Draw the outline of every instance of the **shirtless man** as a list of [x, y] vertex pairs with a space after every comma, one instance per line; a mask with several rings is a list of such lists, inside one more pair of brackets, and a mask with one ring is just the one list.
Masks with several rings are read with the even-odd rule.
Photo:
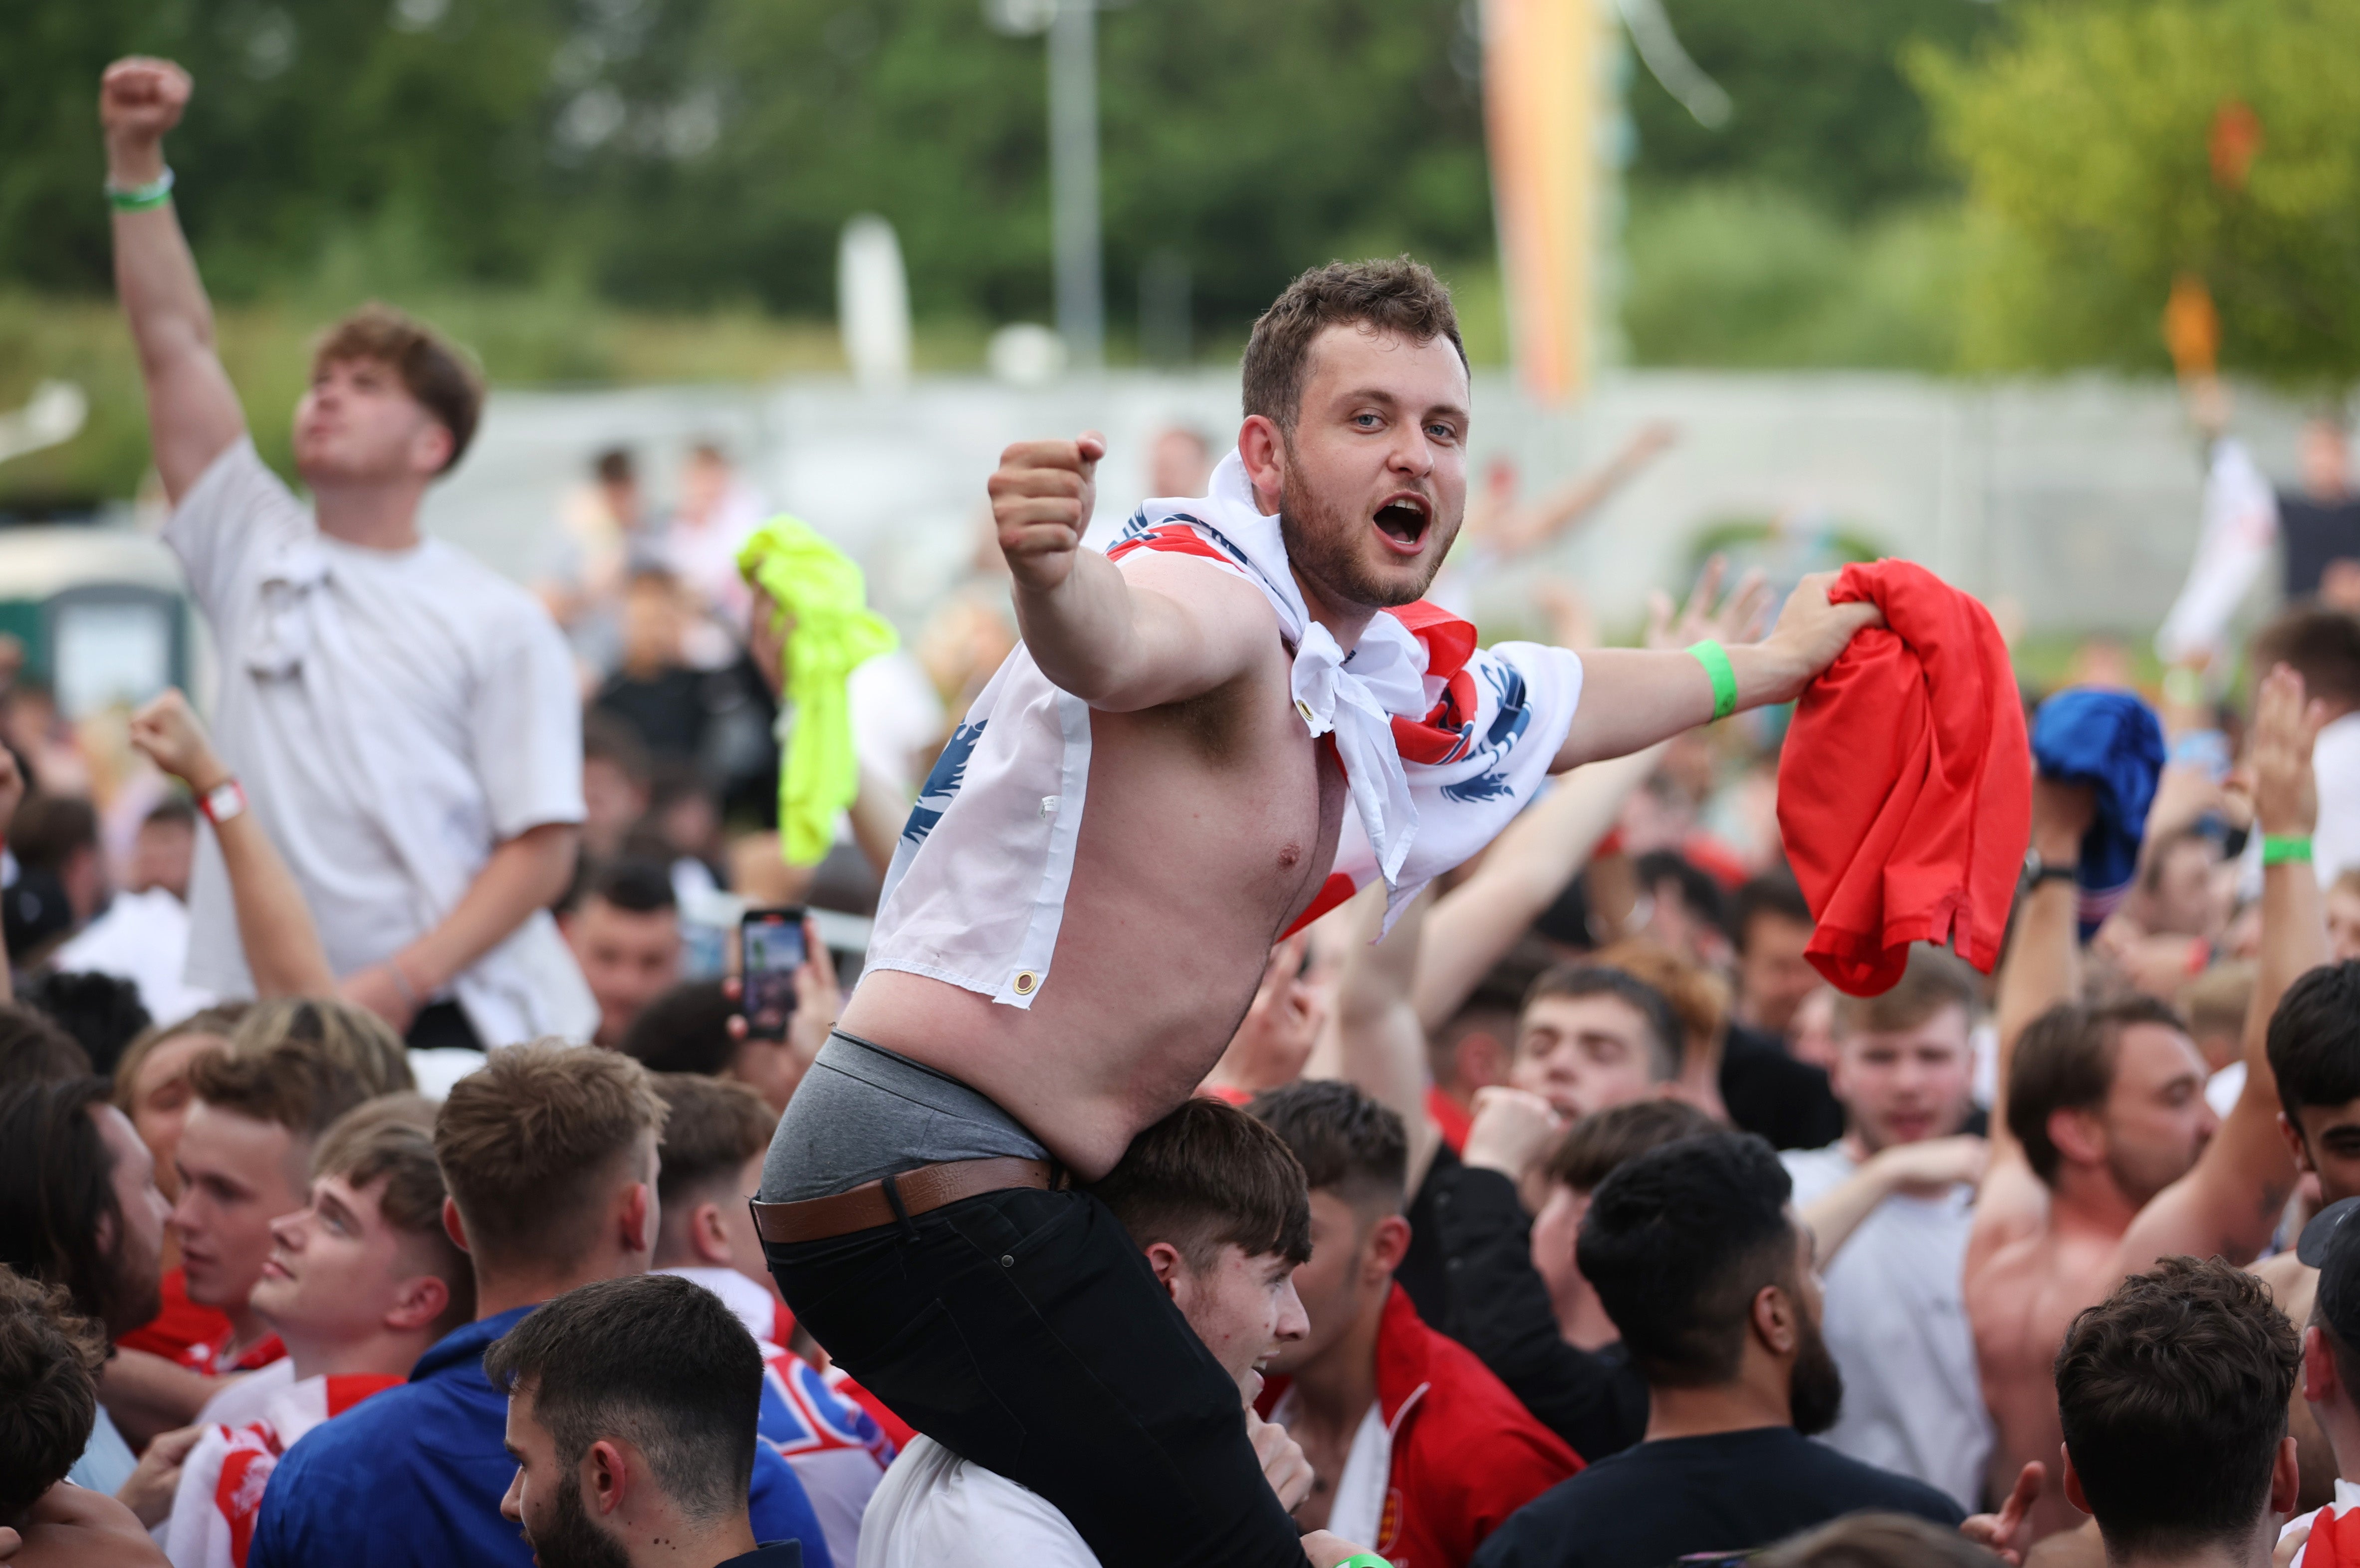
[[1476, 653], [1470, 628], [1418, 604], [1463, 515], [1470, 384], [1448, 292], [1419, 265], [1337, 264], [1300, 278], [1257, 325], [1244, 359], [1244, 424], [1204, 500], [1151, 503], [1108, 555], [1081, 550], [1101, 438], [1012, 445], [989, 486], [1024, 642], [978, 700], [923, 789], [892, 868], [861, 984], [780, 1126], [757, 1215], [784, 1298], [829, 1353], [921, 1432], [1050, 1498], [1108, 1563], [1335, 1563], [1349, 1546], [1297, 1531], [1263, 1480], [1227, 1377], [1196, 1340], [1102, 1203], [1066, 1184], [1105, 1175], [1135, 1134], [1183, 1102], [1233, 1037], [1280, 935], [1383, 872], [1404, 896], [1495, 833], [1547, 773], [1649, 746], [1726, 710], [1791, 699], [1876, 615], [1868, 604], [1829, 605], [1826, 578], [1806, 580], [1766, 641], [1708, 652], [1568, 651], [1513, 643]]
[[[2256, 709], [2251, 765], [2257, 821], [2266, 839], [2301, 839], [2306, 855], [2265, 868], [2263, 950], [2245, 1033], [2246, 1087], [2224, 1120], [2204, 1105], [2205, 1064], [2173, 1010], [2150, 997], [2081, 1007], [2073, 881], [2048, 870], [2072, 866], [2091, 810], [2084, 789], [2036, 782], [2032, 844], [2041, 867], [2023, 908], [1998, 991], [2003, 1102], [1992, 1117], [1991, 1159], [1981, 1186], [1965, 1264], [1965, 1301], [1996, 1435], [1991, 1474], [1994, 1495], [2006, 1493], [2035, 1463], [2055, 1475], [2062, 1442], [2052, 1367], [2069, 1324], [2125, 1278], [2169, 1256], [2223, 1257], [2243, 1265], [2267, 1246], [2296, 1174], [2278, 1122], [2277, 1091], [2264, 1047], [2267, 1021], [2289, 983], [2326, 956], [2320, 894], [2306, 849], [2317, 811], [2310, 754], [2321, 714], [2306, 708], [2300, 679], [2281, 666], [2263, 681]], [[2060, 1485], [2047, 1486], [2030, 1518], [2035, 1536], [2046, 1536], [2081, 1522]]]

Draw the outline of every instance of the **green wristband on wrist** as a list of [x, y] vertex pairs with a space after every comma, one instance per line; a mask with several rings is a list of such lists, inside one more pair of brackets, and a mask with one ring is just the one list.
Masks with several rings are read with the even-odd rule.
[[2291, 863], [2310, 864], [2313, 860], [2312, 839], [2308, 835], [2278, 835], [2264, 834], [2262, 841], [2261, 860], [2265, 866]]
[[1710, 679], [1714, 695], [1713, 719], [1717, 721], [1728, 716], [1735, 711], [1738, 692], [1736, 677], [1727, 652], [1719, 642], [1708, 639], [1696, 643], [1686, 650], [1699, 662]]
[[157, 180], [143, 185], [125, 187], [109, 180], [103, 189], [114, 210], [124, 212], [141, 212], [159, 207], [169, 200], [175, 181], [174, 173], [168, 165]]
[[1335, 1568], [1393, 1568], [1389, 1561], [1374, 1553], [1361, 1552], [1345, 1559], [1337, 1564]]

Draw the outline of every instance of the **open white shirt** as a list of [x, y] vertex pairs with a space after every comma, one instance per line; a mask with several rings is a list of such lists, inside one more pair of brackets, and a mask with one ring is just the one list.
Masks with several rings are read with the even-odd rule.
[[[179, 505], [165, 530], [219, 644], [221, 683], [212, 724], [222, 756], [241, 778], [254, 811], [292, 871], [339, 976], [381, 962], [446, 918], [500, 843], [538, 826], [582, 821], [580, 704], [572, 659], [553, 622], [532, 596], [451, 545], [431, 538], [406, 550], [368, 550], [331, 539], [243, 438], [223, 452]], [[547, 912], [537, 911], [452, 986], [486, 1047], [546, 1034], [586, 1040], [598, 1009]], [[224, 996], [252, 995], [218, 844], [201, 833], [191, 887], [189, 984]]]
[[[1972, 1189], [1961, 1184], [1937, 1200], [1892, 1194], [1867, 1215], [1822, 1269], [1825, 1286], [1824, 1336], [1845, 1383], [1841, 1415], [1821, 1440], [1852, 1458], [1923, 1481], [1950, 1495], [1970, 1511], [1979, 1507], [1992, 1433], [1962, 1296], [1963, 1262], [1972, 1218]], [[1819, 1149], [1782, 1153], [1798, 1209], [1825, 1194], [1854, 1173], [1858, 1167], [1840, 1142]]]
[[857, 1568], [936, 1568], [955, 1563], [964, 1568], [1098, 1568], [1098, 1560], [1054, 1504], [982, 1465], [969, 1463], [921, 1433], [901, 1452], [873, 1493], [862, 1519]]

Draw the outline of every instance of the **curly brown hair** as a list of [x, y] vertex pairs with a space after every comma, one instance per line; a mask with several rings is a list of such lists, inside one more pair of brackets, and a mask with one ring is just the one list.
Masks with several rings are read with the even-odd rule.
[[1243, 412], [1270, 418], [1283, 431], [1293, 432], [1298, 415], [1311, 344], [1325, 329], [1340, 324], [1359, 324], [1407, 337], [1421, 344], [1447, 337], [1465, 366], [1467, 357], [1448, 289], [1428, 267], [1406, 256], [1354, 262], [1333, 262], [1300, 274], [1254, 323], [1242, 364]]

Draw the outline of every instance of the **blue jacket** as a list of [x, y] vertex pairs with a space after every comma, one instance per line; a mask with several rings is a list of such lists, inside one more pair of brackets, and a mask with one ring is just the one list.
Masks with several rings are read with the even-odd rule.
[[[309, 1432], [288, 1451], [269, 1477], [246, 1568], [532, 1568], [533, 1557], [519, 1529], [498, 1511], [517, 1467], [503, 1447], [508, 1399], [481, 1373], [484, 1351], [532, 1309], [525, 1306], [461, 1328], [442, 1339], [421, 1358], [406, 1386], [387, 1390]], [[833, 1568], [825, 1542], [800, 1481], [774, 1450], [759, 1441], [749, 1496], [753, 1533], [759, 1541], [800, 1541], [806, 1568]]]

